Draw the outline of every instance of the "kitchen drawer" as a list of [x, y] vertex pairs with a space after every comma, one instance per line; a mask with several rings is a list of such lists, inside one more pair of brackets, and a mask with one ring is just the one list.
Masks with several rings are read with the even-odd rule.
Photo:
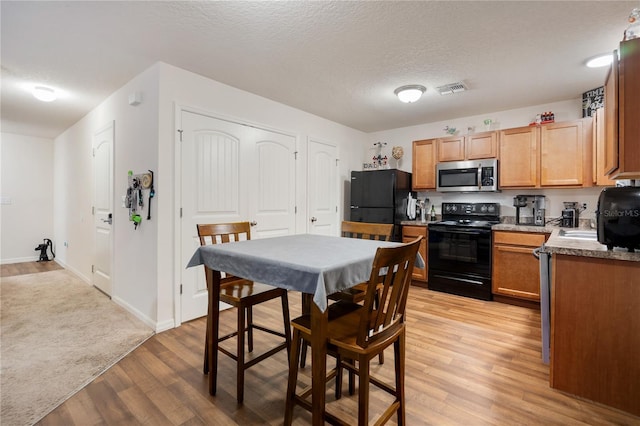
[[409, 238], [413, 240], [421, 235], [426, 239], [427, 237], [427, 226], [408, 226], [406, 225], [402, 227], [402, 234], [403, 238]]
[[528, 233], [522, 232], [500, 231], [494, 231], [493, 236], [493, 244], [505, 244], [522, 246], [539, 247], [545, 242], [547, 235], [543, 233]]

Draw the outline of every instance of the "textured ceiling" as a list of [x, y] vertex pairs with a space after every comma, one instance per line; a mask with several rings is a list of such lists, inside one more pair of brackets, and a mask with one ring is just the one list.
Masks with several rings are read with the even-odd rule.
[[[57, 136], [130, 79], [159, 60], [233, 86], [367, 132], [382, 130], [580, 97], [583, 92], [602, 85], [607, 70], [584, 68], [584, 60], [614, 49], [621, 40], [631, 8], [640, 6], [640, 1], [496, 1], [346, 2], [342, 1], [286, 2], [229, 2], [165, 1], [161, 2], [69, 1], [35, 2], [1, 0], [0, 5], [1, 22], [2, 102], [2, 131], [46, 137]], [[47, 104], [38, 102], [21, 87], [32, 82], [50, 85], [67, 93], [61, 100]], [[428, 88], [424, 97], [415, 104], [401, 104], [395, 97], [392, 90], [405, 84], [422, 84]], [[463, 80], [470, 90], [450, 96], [439, 96], [434, 87]]]

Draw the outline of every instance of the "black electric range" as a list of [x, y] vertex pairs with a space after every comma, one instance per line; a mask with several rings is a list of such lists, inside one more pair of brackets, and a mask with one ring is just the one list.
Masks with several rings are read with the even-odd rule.
[[500, 203], [442, 203], [442, 220], [428, 224], [429, 236], [428, 261], [429, 268], [428, 285], [429, 289], [485, 300], [492, 300], [491, 275], [492, 253], [492, 240], [491, 227], [500, 222]]

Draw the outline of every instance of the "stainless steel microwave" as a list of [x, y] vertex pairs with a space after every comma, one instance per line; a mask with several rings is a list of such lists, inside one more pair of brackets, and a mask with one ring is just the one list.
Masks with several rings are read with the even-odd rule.
[[438, 163], [436, 167], [437, 191], [442, 192], [494, 192], [498, 191], [498, 159], [482, 159], [477, 160], [446, 162]]

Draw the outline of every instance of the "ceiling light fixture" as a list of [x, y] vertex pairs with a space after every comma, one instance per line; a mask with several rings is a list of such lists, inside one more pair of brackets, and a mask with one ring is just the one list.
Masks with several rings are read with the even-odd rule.
[[586, 65], [587, 67], [592, 68], [604, 67], [609, 65], [612, 63], [613, 59], [613, 55], [611, 54], [603, 54], [605, 55], [600, 55], [587, 60]]
[[51, 102], [57, 99], [57, 96], [55, 90], [44, 86], [35, 86], [32, 91], [33, 96], [37, 99], [44, 102]]
[[425, 86], [419, 85], [408, 85], [396, 88], [394, 92], [401, 102], [407, 103], [411, 103], [415, 102], [420, 99], [422, 95], [426, 90]]

